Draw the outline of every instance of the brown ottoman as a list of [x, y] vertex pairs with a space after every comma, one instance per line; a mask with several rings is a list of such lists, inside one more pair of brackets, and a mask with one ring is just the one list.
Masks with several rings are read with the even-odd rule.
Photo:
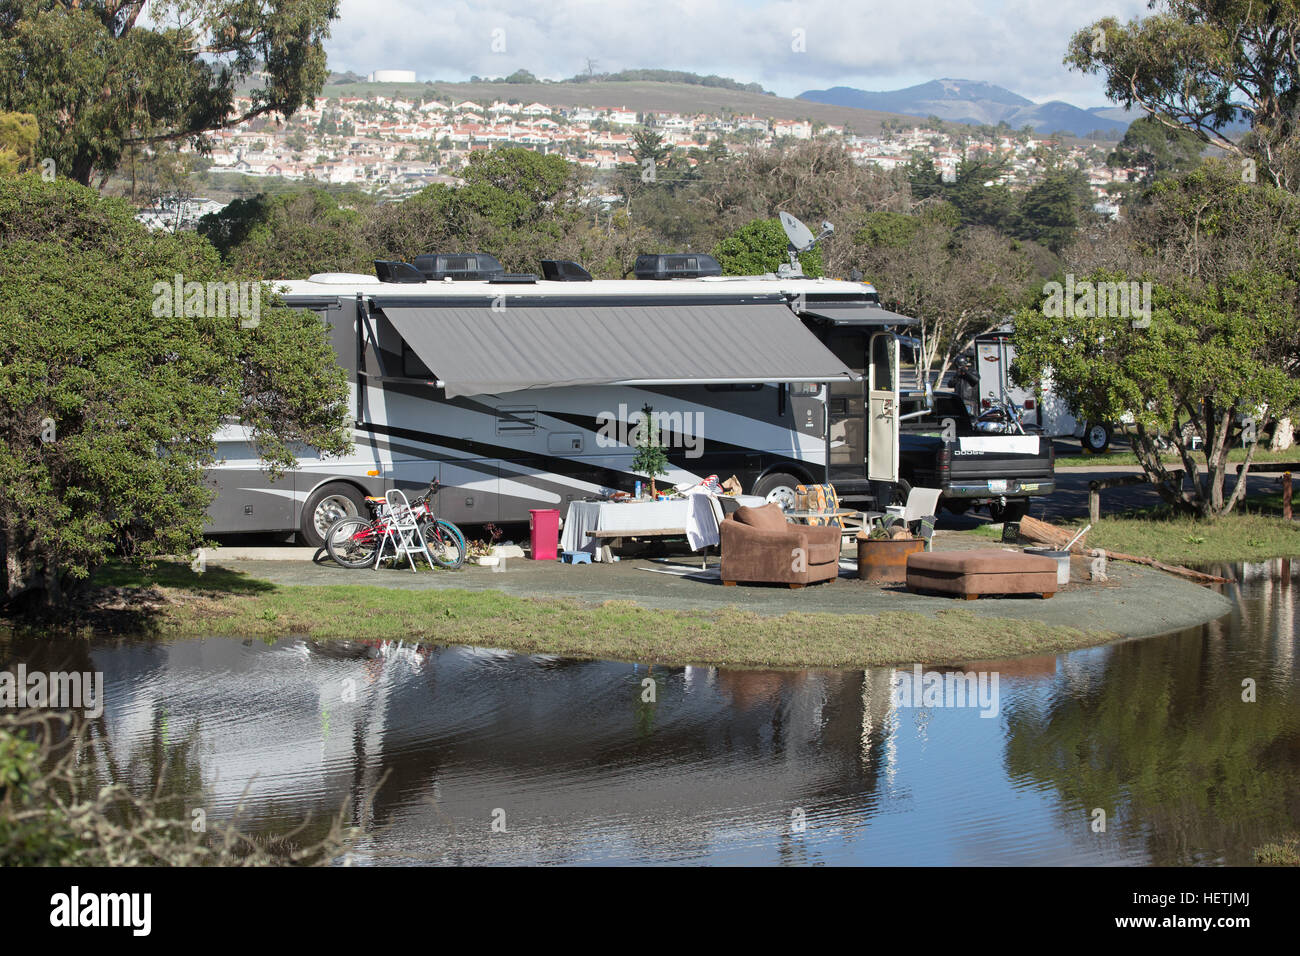
[[959, 595], [970, 601], [987, 594], [1038, 594], [1045, 598], [1051, 598], [1057, 590], [1057, 562], [1053, 559], [1007, 551], [989, 550], [920, 553], [908, 556], [906, 571], [907, 588], [912, 591], [926, 590]]

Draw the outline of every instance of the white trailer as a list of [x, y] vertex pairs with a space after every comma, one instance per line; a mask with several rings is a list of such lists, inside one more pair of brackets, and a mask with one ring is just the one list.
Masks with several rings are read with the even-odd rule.
[[1096, 453], [1103, 453], [1111, 441], [1111, 427], [1105, 423], [1090, 423], [1080, 419], [1053, 387], [1050, 369], [1034, 387], [1026, 388], [1016, 384], [1011, 377], [1011, 367], [1016, 355], [1010, 326], [975, 337], [973, 373], [978, 382], [975, 394], [969, 401], [975, 406], [971, 411], [976, 417], [998, 401], [1010, 401], [1022, 408], [1024, 425], [1039, 428], [1044, 436], [1052, 438], [1072, 437], [1080, 439], [1086, 449]]

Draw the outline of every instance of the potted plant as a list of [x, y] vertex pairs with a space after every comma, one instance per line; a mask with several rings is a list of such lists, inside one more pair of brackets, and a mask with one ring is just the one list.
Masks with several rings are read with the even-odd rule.
[[649, 476], [650, 496], [653, 501], [657, 496], [655, 481], [656, 476], [667, 474], [668, 458], [663, 448], [659, 443], [658, 428], [653, 419], [651, 406], [647, 404], [642, 409], [642, 418], [638, 431], [637, 449], [632, 464], [632, 471]]
[[921, 552], [924, 548], [924, 540], [912, 534], [899, 522], [888, 527], [878, 526], [868, 534], [860, 532], [857, 538], [858, 562], [858, 576], [860, 580], [888, 583], [904, 583], [906, 579], [906, 565], [908, 555]]

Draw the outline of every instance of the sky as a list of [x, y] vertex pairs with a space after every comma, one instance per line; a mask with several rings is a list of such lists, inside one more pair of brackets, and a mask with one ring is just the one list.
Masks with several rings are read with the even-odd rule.
[[561, 79], [584, 71], [590, 58], [599, 72], [636, 68], [661, 68], [727, 76], [787, 96], [835, 85], [888, 91], [939, 78], [982, 80], [1002, 85], [1036, 102], [1059, 99], [1084, 108], [1107, 105], [1100, 80], [1067, 69], [1061, 62], [1070, 35], [1106, 15], [1126, 21], [1146, 12], [1146, 0], [936, 0], [928, 2], [857, 2], [853, 0], [415, 0], [341, 0], [341, 19], [335, 22], [327, 48], [331, 69], [366, 74], [377, 69], [411, 69], [419, 80], [465, 81], [472, 75], [500, 77], [525, 68], [539, 77]]

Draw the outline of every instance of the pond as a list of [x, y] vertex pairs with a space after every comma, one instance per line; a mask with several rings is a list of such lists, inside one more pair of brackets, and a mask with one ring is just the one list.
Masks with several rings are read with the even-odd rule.
[[[161, 766], [211, 818], [228, 818], [242, 802], [241, 829], [256, 834], [281, 832], [310, 813], [316, 827], [340, 812], [364, 830], [356, 861], [449, 864], [699, 863], [738, 864], [1249, 864], [1254, 848], [1300, 828], [1300, 701], [1297, 689], [1299, 560], [1221, 567], [1235, 611], [1201, 628], [1062, 655], [977, 663], [936, 676], [909, 668], [844, 671], [762, 671], [562, 660], [479, 648], [211, 640], [11, 643], [6, 665], [103, 671], [105, 692], [97, 772], [145, 790]], [[952, 698], [963, 687], [984, 697]]]

